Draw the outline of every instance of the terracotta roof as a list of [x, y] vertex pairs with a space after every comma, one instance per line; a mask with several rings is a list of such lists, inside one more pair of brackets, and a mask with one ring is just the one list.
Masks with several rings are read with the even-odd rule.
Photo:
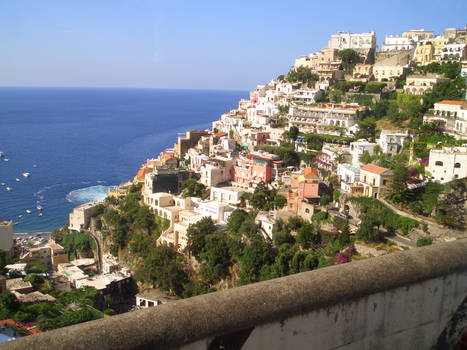
[[388, 169], [369, 163], [371, 164], [367, 164], [360, 168], [363, 170], [371, 172], [380, 175], [387, 171], [388, 171]]
[[141, 168], [140, 168], [136, 176], [136, 180], [139, 181], [144, 181], [145, 177], [146, 174], [150, 172], [149, 170], [144, 167], [143, 167]]
[[436, 103], [438, 104], [455, 105], [463, 106], [467, 106], [467, 102], [463, 101], [448, 100], [444, 100]]
[[315, 178], [319, 178], [318, 171], [316, 168], [307, 167], [304, 171], [304, 176], [309, 177]]
[[213, 135], [216, 137], [220, 137], [229, 135], [225, 132], [218, 132]]

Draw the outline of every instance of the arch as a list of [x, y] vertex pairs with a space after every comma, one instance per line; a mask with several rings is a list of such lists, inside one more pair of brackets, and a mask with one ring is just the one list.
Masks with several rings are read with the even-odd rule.
[[443, 162], [441, 161], [436, 161], [435, 164], [435, 166], [443, 166]]
[[458, 162], [457, 161], [454, 165], [454, 168], [460, 168], [461, 166], [462, 165]]

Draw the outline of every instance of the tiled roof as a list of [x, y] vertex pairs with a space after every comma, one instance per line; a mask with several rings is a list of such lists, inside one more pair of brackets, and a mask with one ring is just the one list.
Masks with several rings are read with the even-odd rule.
[[467, 106], [467, 102], [463, 101], [448, 100], [444, 100], [436, 103], [439, 104], [454, 105], [463, 106]]
[[388, 170], [387, 168], [384, 168], [371, 163], [369, 164], [364, 165], [361, 169], [367, 171], [377, 174], [381, 175], [382, 174]]
[[304, 171], [304, 174], [306, 177], [319, 178], [318, 172], [316, 168], [307, 167]]

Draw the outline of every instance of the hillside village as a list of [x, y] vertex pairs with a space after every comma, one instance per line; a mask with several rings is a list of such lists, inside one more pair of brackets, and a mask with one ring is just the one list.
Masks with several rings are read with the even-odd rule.
[[[44, 238], [13, 239], [11, 222], [1, 222], [2, 246], [0, 286], [2, 315], [20, 333], [52, 329], [137, 308], [152, 306], [182, 298], [425, 245], [465, 237], [467, 205], [467, 28], [447, 29], [439, 35], [427, 30], [408, 30], [399, 35], [387, 35], [380, 51], [376, 48], [376, 32], [333, 34], [324, 49], [297, 58], [290, 71], [251, 91], [248, 99], [238, 100], [238, 107], [221, 115], [208, 130], [191, 130], [179, 136], [174, 146], [142, 164], [134, 179], [112, 190], [104, 202], [87, 203], [73, 209], [67, 226]], [[80, 311], [80, 316], [72, 317], [69, 310]]]

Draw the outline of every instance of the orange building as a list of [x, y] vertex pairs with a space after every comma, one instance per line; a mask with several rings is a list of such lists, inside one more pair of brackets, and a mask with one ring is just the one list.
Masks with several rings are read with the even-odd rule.
[[300, 172], [292, 173], [290, 177], [290, 188], [287, 197], [287, 207], [288, 211], [293, 212], [298, 215], [302, 212], [303, 203], [311, 204], [315, 204], [319, 203], [320, 196], [319, 191], [319, 180], [318, 169], [307, 167], [304, 171]]

